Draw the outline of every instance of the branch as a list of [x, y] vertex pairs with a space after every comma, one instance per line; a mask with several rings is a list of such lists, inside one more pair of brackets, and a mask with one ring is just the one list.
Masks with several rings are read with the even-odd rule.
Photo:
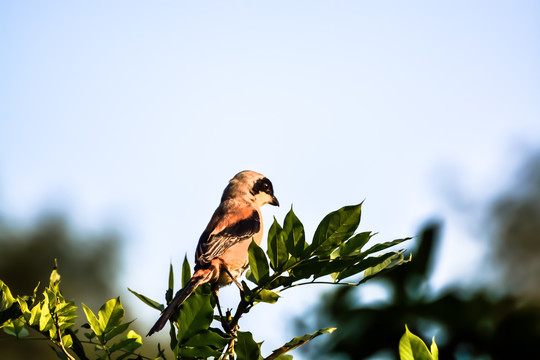
[[59, 322], [59, 317], [57, 313], [56, 315], [56, 311], [54, 315], [57, 333], [58, 341], [59, 346], [64, 354], [71, 360], [75, 360], [75, 358], [68, 352], [63, 343], [61, 334]]

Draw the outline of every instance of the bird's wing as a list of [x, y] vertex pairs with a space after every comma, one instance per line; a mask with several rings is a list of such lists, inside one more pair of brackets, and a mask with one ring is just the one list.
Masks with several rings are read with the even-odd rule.
[[203, 233], [199, 241], [196, 253], [196, 263], [199, 265], [204, 265], [209, 263], [214, 259], [222, 255], [228, 249], [232, 246], [241, 241], [250, 239], [261, 230], [261, 226], [259, 213], [253, 208], [249, 207], [234, 211], [224, 211], [220, 209], [216, 210], [207, 228]]

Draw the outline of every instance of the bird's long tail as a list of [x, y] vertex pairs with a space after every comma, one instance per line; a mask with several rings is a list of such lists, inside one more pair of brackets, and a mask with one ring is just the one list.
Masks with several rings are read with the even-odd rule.
[[188, 282], [182, 289], [178, 291], [173, 299], [166, 309], [162, 312], [160, 317], [148, 333], [147, 336], [151, 336], [152, 334], [161, 330], [175, 311], [193, 292], [198, 286], [205, 283], [210, 281], [214, 272], [210, 269], [199, 269], [194, 273], [192, 277]]

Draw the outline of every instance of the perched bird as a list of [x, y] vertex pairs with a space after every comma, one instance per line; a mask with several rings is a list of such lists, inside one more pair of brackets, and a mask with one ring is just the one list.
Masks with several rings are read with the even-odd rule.
[[263, 175], [253, 171], [242, 171], [232, 178], [224, 191], [219, 205], [199, 240], [196, 252], [194, 274], [185, 286], [177, 292], [174, 298], [151, 329], [147, 336], [161, 330], [175, 311], [192, 293], [199, 286], [206, 283], [210, 283], [217, 300], [219, 287], [229, 284], [242, 274], [248, 265], [248, 248], [253, 238], [257, 244], [261, 244], [263, 233], [263, 222], [260, 207], [266, 204], [279, 206], [279, 202], [274, 195], [272, 183]]

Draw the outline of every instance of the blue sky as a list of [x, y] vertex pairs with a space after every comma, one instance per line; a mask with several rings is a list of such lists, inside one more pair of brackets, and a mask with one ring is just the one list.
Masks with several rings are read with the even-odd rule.
[[[66, 211], [81, 229], [98, 230], [108, 227], [119, 229], [125, 241], [121, 283], [159, 299], [165, 285], [169, 261], [179, 265], [186, 252], [191, 260], [196, 244], [228, 180], [239, 170], [253, 169], [270, 177], [282, 206], [263, 210], [267, 225], [274, 215], [281, 221], [292, 204], [310, 235], [327, 212], [366, 199], [361, 229], [377, 231], [379, 241], [416, 234], [421, 224], [434, 215], [446, 219], [445, 240], [433, 282], [435, 287], [473, 278], [483, 246], [469, 238], [449, 202], [482, 199], [505, 184], [527, 150], [540, 144], [540, 3], [532, 1], [467, 1], [437, 2], [413, 1], [274, 1], [270, 2], [216, 1], [112, 1], [74, 2], [64, 1], [3, 2], [0, 10], [0, 211], [18, 221], [26, 221], [51, 208]], [[277, 314], [301, 315], [303, 306], [313, 303], [318, 290], [303, 290], [285, 297], [275, 306], [262, 305], [246, 319], [246, 328], [254, 328], [263, 316], [269, 328], [284, 333], [277, 337], [261, 326], [254, 331], [267, 352], [290, 338], [289, 326], [277, 320]], [[150, 323], [156, 314], [142, 306], [137, 317]], [[447, 193], [475, 194], [473, 199], [448, 199]], [[231, 307], [237, 296], [235, 289], [227, 290], [224, 295]]]

